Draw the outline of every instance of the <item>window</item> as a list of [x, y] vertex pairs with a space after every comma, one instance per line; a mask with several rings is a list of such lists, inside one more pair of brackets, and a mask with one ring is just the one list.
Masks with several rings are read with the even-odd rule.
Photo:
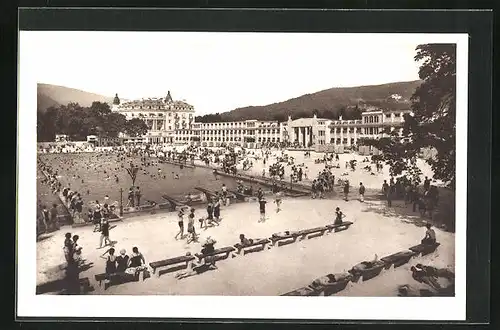
[[331, 138], [330, 141], [331, 144], [335, 143], [335, 139], [333, 138]]
[[395, 113], [395, 117], [399, 117], [402, 115], [399, 113]]

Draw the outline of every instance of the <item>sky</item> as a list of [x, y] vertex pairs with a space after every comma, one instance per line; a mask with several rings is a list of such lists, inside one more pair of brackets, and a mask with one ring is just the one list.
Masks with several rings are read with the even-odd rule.
[[427, 42], [426, 35], [364, 34], [258, 33], [123, 32], [69, 31], [23, 31], [21, 35], [21, 49], [37, 60], [34, 68], [38, 82], [64, 86], [113, 97], [116, 92], [123, 99], [137, 99], [149, 97], [164, 97], [170, 89], [174, 100], [184, 100], [193, 105], [197, 114], [203, 114], [228, 111], [239, 107], [269, 104], [330, 88], [380, 84], [392, 82], [418, 80], [418, 64], [414, 60], [416, 45]]

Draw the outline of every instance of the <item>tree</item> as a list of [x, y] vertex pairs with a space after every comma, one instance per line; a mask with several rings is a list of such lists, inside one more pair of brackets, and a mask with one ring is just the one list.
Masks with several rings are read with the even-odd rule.
[[144, 121], [138, 118], [134, 118], [132, 119], [127, 121], [124, 128], [126, 134], [132, 137], [142, 136], [143, 135], [148, 131], [148, 127]]
[[406, 172], [415, 173], [416, 169], [416, 159], [421, 151], [425, 148], [431, 148], [436, 150], [435, 157], [425, 160], [432, 166], [435, 178], [447, 183], [451, 187], [455, 187], [455, 172], [456, 102], [455, 98], [456, 88], [456, 44], [423, 44], [416, 47], [417, 55], [413, 58], [420, 63], [419, 76], [423, 83], [417, 87], [411, 98], [413, 116], [405, 115], [402, 136], [398, 135], [394, 132], [387, 137], [379, 140], [366, 140], [364, 144], [373, 145], [382, 151], [384, 161], [391, 166], [391, 174], [396, 175]]

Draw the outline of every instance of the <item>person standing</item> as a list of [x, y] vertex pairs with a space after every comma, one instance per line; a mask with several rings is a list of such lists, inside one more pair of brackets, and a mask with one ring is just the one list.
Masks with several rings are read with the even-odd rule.
[[175, 239], [177, 240], [180, 235], [181, 240], [182, 239], [184, 235], [184, 225], [183, 218], [184, 214], [182, 210], [179, 210], [178, 215], [178, 220], [179, 232], [176, 234]]
[[389, 190], [389, 185], [387, 184], [387, 180], [384, 180], [382, 187], [382, 192], [385, 198], [387, 198]]
[[127, 207], [131, 206], [132, 207], [136, 206], [135, 205], [134, 200], [134, 194], [133, 187], [130, 187], [128, 192], [127, 199], [128, 197], [128, 202], [126, 206]]
[[45, 231], [47, 234], [50, 230], [50, 215], [46, 205], [44, 205], [43, 208], [42, 213], [42, 217], [45, 227]]
[[362, 182], [360, 183], [359, 192], [360, 202], [364, 202], [365, 187]]
[[142, 195], [142, 194], [139, 187], [137, 185], [135, 193], [136, 206], [139, 207], [140, 207], [140, 202]]
[[223, 204], [224, 206], [228, 206], [230, 203], [227, 191], [227, 188], [225, 184], [223, 184], [222, 187], [222, 192]]
[[343, 188], [344, 196], [344, 200], [347, 201], [348, 201], [349, 187], [349, 182], [350, 181], [346, 180]]
[[215, 222], [219, 223], [220, 221], [220, 198], [216, 198], [213, 209], [213, 213], [215, 221]]
[[57, 220], [58, 213], [57, 208], [57, 204], [54, 203], [50, 211], [50, 223], [54, 228], [55, 229], [59, 229], [58, 218]]
[[[101, 230], [101, 234], [99, 248], [101, 248], [107, 245], [108, 244], [112, 245], [111, 244], [111, 241], [109, 237], [109, 233], [110, 227], [109, 223], [105, 218], [102, 222]], [[105, 245], [103, 246], [103, 240]]]
[[266, 204], [267, 202], [263, 197], [259, 199], [260, 218], [261, 219], [257, 222], [265, 222], [266, 218]]
[[277, 191], [275, 197], [275, 202], [277, 207], [276, 212], [276, 213], [280, 212], [281, 208], [280, 208], [282, 201], [282, 195], [283, 195], [281, 191]]
[[388, 207], [392, 207], [393, 191], [394, 186], [390, 186], [388, 189], [387, 194], [387, 203]]

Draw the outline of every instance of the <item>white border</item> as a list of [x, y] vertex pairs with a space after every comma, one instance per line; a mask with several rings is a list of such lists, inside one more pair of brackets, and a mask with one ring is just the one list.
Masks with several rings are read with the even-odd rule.
[[67, 296], [35, 295], [36, 281], [36, 244], [35, 240], [36, 196], [36, 119], [37, 97], [37, 67], [44, 64], [37, 62], [37, 53], [44, 50], [30, 48], [30, 42], [39, 32], [21, 31], [19, 41], [19, 64], [18, 153], [18, 196], [23, 196], [23, 208], [18, 208], [17, 227], [17, 307], [18, 317], [103, 317], [198, 318], [296, 319], [411, 320], [466, 320], [466, 224], [467, 168], [467, 108], [468, 70], [468, 34], [351, 34], [350, 38], [366, 38], [389, 37], [408, 41], [409, 37], [417, 43], [457, 43], [457, 108], [456, 201], [456, 296], [452, 298], [395, 298], [303, 297], [270, 297], [182, 296]]

